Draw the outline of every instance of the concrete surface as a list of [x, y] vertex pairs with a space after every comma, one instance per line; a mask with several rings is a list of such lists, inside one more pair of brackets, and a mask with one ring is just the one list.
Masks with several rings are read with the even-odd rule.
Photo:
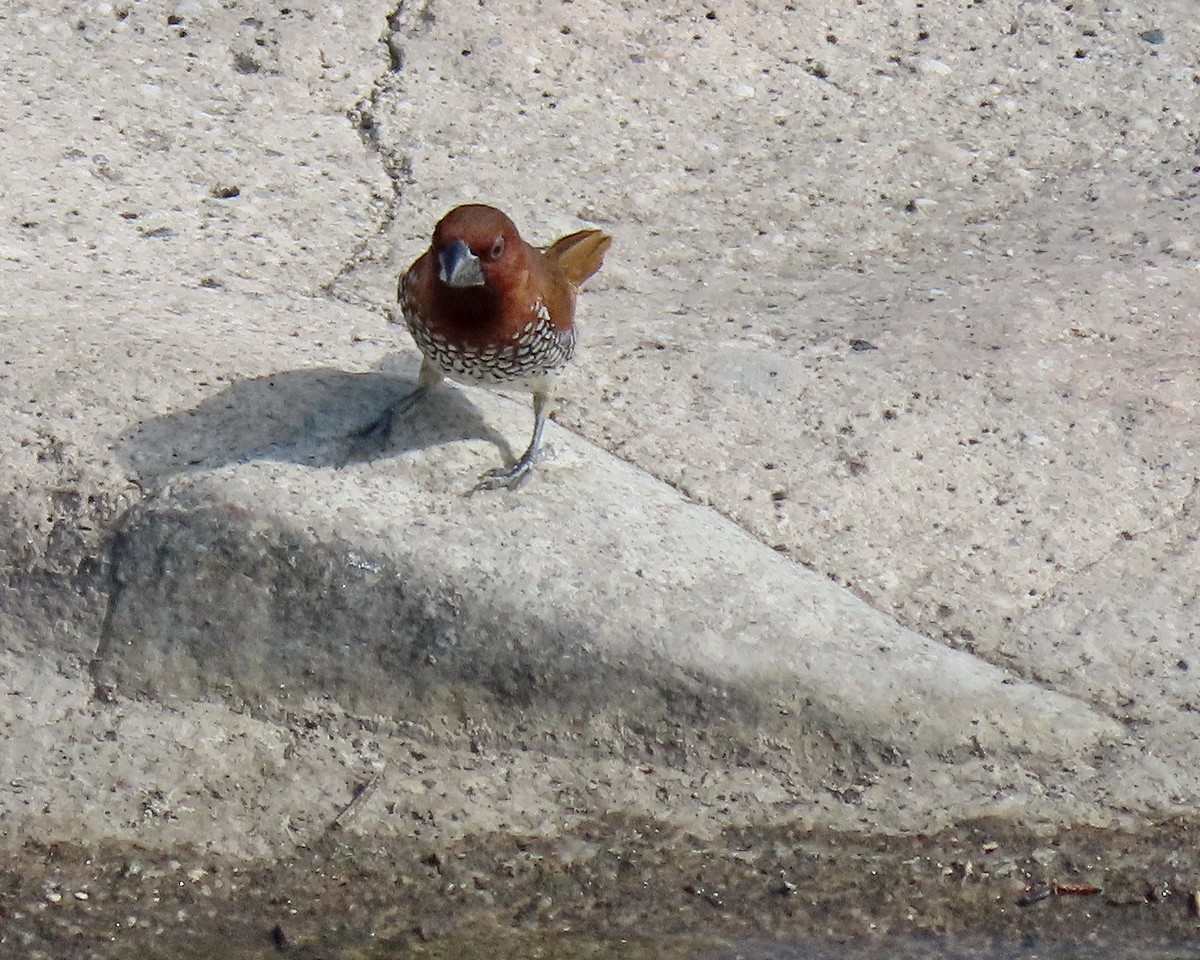
[[[6, 843], [107, 838], [249, 856], [287, 852], [322, 828], [367, 780], [356, 832], [451, 837], [492, 830], [552, 834], [610, 810], [639, 812], [713, 838], [730, 822], [914, 830], [986, 814], [1026, 824], [1145, 822], [1165, 811], [1195, 813], [1200, 792], [1200, 658], [1196, 657], [1195, 251], [1186, 220], [1198, 177], [1200, 31], [1187, 2], [1058, 5], [997, 0], [966, 7], [728, 3], [666, 14], [633, 4], [238, 4], [25, 4], [4, 13], [2, 254], [3, 666], [0, 827]], [[415, 375], [416, 351], [384, 324], [399, 269], [421, 251], [436, 216], [466, 198], [497, 202], [537, 242], [590, 222], [614, 234], [614, 254], [581, 299], [585, 348], [566, 382], [547, 463], [518, 495], [464, 497], [475, 477], [525, 440], [529, 405], [462, 389], [441, 393], [380, 457], [338, 468], [340, 441]]]

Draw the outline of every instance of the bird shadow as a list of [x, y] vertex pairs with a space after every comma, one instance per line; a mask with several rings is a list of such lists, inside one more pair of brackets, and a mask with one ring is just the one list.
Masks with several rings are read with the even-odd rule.
[[171, 475], [211, 469], [233, 463], [262, 460], [320, 466], [342, 466], [376, 459], [398, 451], [421, 449], [456, 440], [479, 438], [495, 444], [509, 461], [515, 459], [508, 441], [485, 422], [475, 407], [458, 389], [437, 389], [406, 416], [396, 419], [389, 436], [367, 430], [390, 406], [417, 386], [412, 380], [382, 372], [350, 373], [333, 368], [308, 368], [234, 381], [194, 407], [141, 421], [120, 435], [115, 448], [143, 484], [155, 485]]

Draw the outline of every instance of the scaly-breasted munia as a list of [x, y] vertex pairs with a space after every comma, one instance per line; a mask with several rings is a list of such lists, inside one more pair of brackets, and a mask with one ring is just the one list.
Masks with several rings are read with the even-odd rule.
[[532, 441], [515, 465], [486, 472], [474, 489], [515, 488], [527, 477], [536, 459], [555, 378], [573, 355], [576, 343], [574, 316], [577, 293], [582, 283], [599, 269], [612, 239], [599, 230], [586, 229], [561, 238], [543, 250], [525, 242], [508, 216], [490, 206], [469, 203], [449, 211], [435, 227], [430, 248], [415, 261], [399, 282], [398, 297], [404, 322], [423, 355], [417, 389], [396, 403], [372, 429], [390, 430], [393, 417], [407, 412], [445, 377], [466, 384], [531, 392], [535, 418]]

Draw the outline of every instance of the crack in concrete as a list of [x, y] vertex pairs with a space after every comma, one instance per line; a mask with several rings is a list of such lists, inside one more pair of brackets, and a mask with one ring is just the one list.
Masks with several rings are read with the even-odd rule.
[[415, 182], [411, 157], [388, 150], [380, 142], [378, 120], [380, 100], [392, 89], [397, 75], [402, 71], [405, 57], [400, 36], [404, 33], [414, 35], [414, 29], [405, 27], [405, 21], [413, 15], [428, 28], [434, 16], [428, 10], [428, 3], [413, 4], [403, 0], [385, 19], [386, 27], [380, 39], [388, 51], [388, 67], [379, 74], [367, 94], [345, 113], [368, 154], [376, 157], [391, 187], [391, 196], [387, 198], [374, 229], [367, 234], [328, 280], [319, 287], [321, 294], [344, 303], [372, 308], [376, 305], [345, 288], [345, 281], [364, 264], [372, 261], [371, 247], [376, 241], [385, 236], [389, 225], [393, 222], [405, 192]]

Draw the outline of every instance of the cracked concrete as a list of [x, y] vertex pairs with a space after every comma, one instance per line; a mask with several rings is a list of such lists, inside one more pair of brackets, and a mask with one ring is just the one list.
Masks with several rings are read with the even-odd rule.
[[[742, 3], [671, 13], [597, 0], [460, 7], [183, 2], [68, 5], [39, 0], [0, 15], [10, 55], [2, 77], [5, 239], [0, 240], [3, 441], [2, 721], [0, 829], [5, 841], [113, 839], [166, 848], [190, 842], [232, 856], [282, 855], [321, 830], [367, 778], [378, 785], [354, 816], [354, 835], [452, 839], [490, 830], [551, 835], [618, 809], [712, 838], [732, 822], [912, 831], [988, 814], [1026, 825], [1144, 823], [1164, 812], [1194, 814], [1200, 790], [1200, 663], [1196, 656], [1195, 253], [1184, 216], [1196, 187], [1198, 28], [1183, 1], [1081, 9], [1001, 0], [964, 11], [866, 2], [849, 11]], [[400, 269], [419, 253], [438, 214], [467, 198], [499, 203], [536, 242], [592, 222], [615, 235], [614, 254], [581, 299], [584, 351], [565, 381], [547, 463], [517, 496], [463, 497], [475, 475], [525, 436], [525, 403], [449, 388], [399, 431], [388, 454], [336, 469], [343, 438], [412, 381], [416, 352], [384, 324]]]

